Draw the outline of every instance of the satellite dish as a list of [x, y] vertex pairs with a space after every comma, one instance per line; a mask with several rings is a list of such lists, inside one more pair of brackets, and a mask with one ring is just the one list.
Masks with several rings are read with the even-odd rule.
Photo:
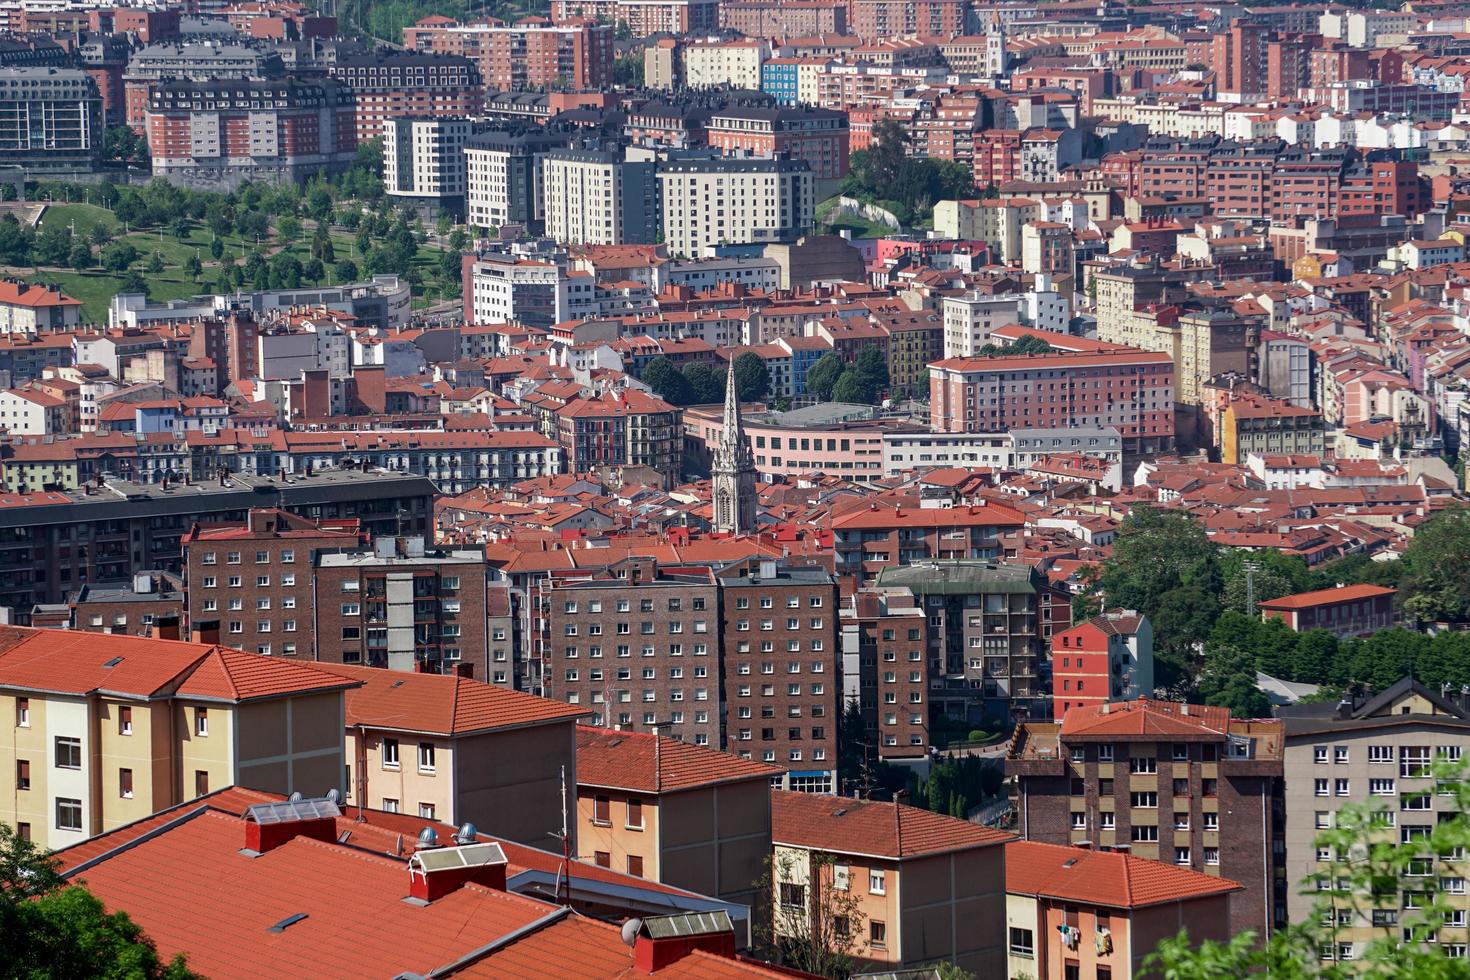
[[640, 918], [631, 918], [624, 923], [621, 928], [621, 935], [622, 939], [627, 946], [634, 947], [637, 936], [642, 927], [643, 923]]

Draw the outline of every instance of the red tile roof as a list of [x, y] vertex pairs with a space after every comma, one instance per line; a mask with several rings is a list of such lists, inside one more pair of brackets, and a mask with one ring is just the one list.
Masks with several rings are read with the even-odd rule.
[[1212, 735], [1223, 737], [1229, 728], [1230, 714], [1228, 708], [1187, 704], [1141, 698], [1133, 701], [1076, 707], [1069, 710], [1063, 720], [1061, 732], [1062, 739], [1105, 737], [1152, 736], [1177, 737]]
[[[772, 843], [840, 853], [894, 859], [1000, 844], [1016, 839], [1010, 834], [917, 808], [886, 803], [787, 791], [772, 791]], [[901, 826], [901, 849], [898, 835]]]
[[[404, 862], [299, 837], [254, 859], [243, 855], [244, 821], [216, 810], [204, 809], [170, 829], [91, 865], [81, 875], [89, 888], [111, 910], [125, 910], [145, 931], [165, 958], [184, 952], [192, 969], [210, 977], [279, 977], [307, 970], [317, 976], [358, 977], [392, 975], [407, 969], [423, 974], [455, 960], [491, 940], [530, 925], [554, 909], [540, 902], [470, 883], [424, 908], [402, 902], [410, 881]], [[306, 916], [278, 933], [270, 931], [273, 925], [300, 913]]]
[[81, 301], [39, 285], [4, 281], [0, 281], [0, 304], [6, 305], [32, 307], [81, 306]]
[[1262, 609], [1283, 610], [1293, 610], [1321, 606], [1326, 606], [1364, 599], [1396, 595], [1395, 589], [1363, 584], [1357, 584], [1296, 594], [1258, 603]]
[[442, 735], [457, 735], [570, 720], [590, 714], [585, 708], [510, 690], [468, 678], [321, 663], [316, 667], [363, 684], [348, 692], [346, 700], [347, 724]]
[[252, 654], [226, 647], [215, 647], [203, 660], [178, 689], [179, 697], [210, 698], [237, 702], [297, 693], [349, 690], [358, 686], [361, 682], [319, 669], [314, 665]]
[[[661, 738], [650, 733], [622, 732], [579, 725], [577, 732], [577, 782], [579, 786], [595, 786], [651, 793], [676, 791], [734, 781], [767, 780], [781, 772], [779, 768], [670, 738]], [[654, 773], [656, 753], [661, 779], [655, 783]]]
[[1006, 889], [1007, 893], [1126, 909], [1218, 895], [1241, 890], [1242, 886], [1234, 881], [1181, 867], [1122, 853], [1026, 841], [1012, 841], [1006, 845]]
[[236, 701], [350, 687], [351, 682], [310, 665], [204, 644], [66, 630], [26, 630], [27, 635], [0, 654], [0, 686], [81, 696], [101, 691], [145, 698], [177, 692], [182, 696]]

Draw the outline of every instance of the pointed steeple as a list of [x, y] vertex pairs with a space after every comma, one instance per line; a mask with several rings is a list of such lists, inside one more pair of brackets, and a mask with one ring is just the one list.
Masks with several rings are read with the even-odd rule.
[[715, 531], [736, 534], [751, 533], [756, 524], [754, 453], [744, 435], [737, 392], [733, 361], [728, 369], [722, 431], [712, 462], [713, 524]]

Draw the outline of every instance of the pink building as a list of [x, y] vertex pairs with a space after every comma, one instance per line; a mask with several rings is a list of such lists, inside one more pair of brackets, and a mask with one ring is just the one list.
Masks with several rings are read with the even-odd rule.
[[1055, 347], [1074, 347], [1048, 354], [943, 359], [930, 365], [931, 423], [936, 432], [1004, 432], [1021, 427], [1060, 428], [1071, 426], [1115, 427], [1122, 434], [1125, 454], [1158, 453], [1172, 448], [1174, 439], [1174, 365], [1168, 354], [1050, 334], [1043, 337]]
[[[920, 426], [876, 420], [870, 407], [835, 403], [826, 403], [806, 409], [783, 413], [745, 410], [741, 424], [754, 454], [757, 473], [763, 482], [777, 476], [791, 477], [819, 472], [851, 479], [879, 479], [884, 473], [883, 434], [890, 431], [921, 431]], [[709, 447], [718, 445], [723, 428], [719, 406], [684, 409], [686, 452], [692, 461], [709, 462]]]

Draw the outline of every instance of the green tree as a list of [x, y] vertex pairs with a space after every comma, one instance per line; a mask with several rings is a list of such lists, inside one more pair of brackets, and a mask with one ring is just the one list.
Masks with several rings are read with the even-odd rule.
[[1462, 623], [1470, 619], [1470, 572], [1467, 568], [1467, 558], [1470, 554], [1470, 507], [1460, 506], [1444, 510], [1419, 525], [1401, 559], [1400, 592], [1404, 614], [1415, 622], [1449, 621]]
[[324, 264], [319, 258], [310, 258], [302, 267], [302, 276], [304, 280], [313, 284], [320, 284], [326, 278], [326, 269]]
[[807, 392], [822, 401], [832, 400], [833, 389], [845, 370], [845, 364], [836, 352], [828, 352], [809, 368], [806, 375], [805, 384]]
[[715, 371], [708, 363], [693, 363], [685, 367], [682, 372], [692, 389], [693, 397], [691, 404], [716, 404], [723, 401], [725, 384], [724, 373]]
[[890, 380], [887, 362], [880, 348], [875, 345], [867, 345], [859, 353], [854, 363], [854, 367], [865, 389], [873, 393], [874, 398], [888, 387]]
[[359, 276], [358, 266], [350, 259], [345, 258], [337, 261], [333, 267], [333, 276], [338, 284], [355, 282]]
[[457, 284], [461, 281], [463, 273], [462, 264], [462, 258], [458, 252], [449, 251], [442, 254], [439, 259], [438, 268], [440, 278], [447, 282]]
[[735, 373], [735, 381], [737, 397], [741, 402], [761, 400], [770, 390], [770, 371], [763, 359], [753, 352], [744, 352], [733, 361], [732, 369]]
[[132, 244], [125, 241], [119, 241], [108, 245], [102, 251], [101, 255], [102, 263], [105, 269], [116, 274], [122, 274], [138, 259], [139, 255], [137, 250]]
[[642, 50], [627, 53], [618, 57], [614, 62], [613, 75], [613, 83], [620, 88], [636, 88], [642, 85], [644, 77], [644, 58]]
[[1256, 662], [1253, 654], [1231, 647], [1215, 647], [1206, 654], [1198, 683], [1198, 693], [1207, 705], [1228, 707], [1234, 717], [1249, 718], [1271, 717], [1272, 707], [1268, 698], [1255, 684]]
[[156, 250], [150, 254], [146, 269], [150, 275], [158, 275], [164, 272], [165, 268], [164, 260], [161, 252]]
[[845, 369], [832, 388], [832, 400], [836, 402], [859, 404], [871, 404], [876, 394], [866, 384], [861, 376], [855, 368], [850, 366]]
[[200, 277], [202, 273], [202, 263], [197, 255], [192, 255], [186, 258], [183, 268], [193, 281], [197, 281]]
[[293, 243], [300, 238], [302, 231], [302, 225], [299, 219], [290, 215], [279, 218], [276, 224], [276, 230], [278, 239], [285, 244]]
[[92, 245], [102, 247], [112, 240], [115, 229], [109, 221], [99, 219], [93, 223], [88, 232], [88, 239]]
[[40, 232], [35, 236], [32, 252], [36, 264], [54, 266], [64, 266], [67, 262], [71, 251], [72, 237], [70, 229], [62, 226], [47, 226], [43, 225]]
[[69, 252], [68, 261], [69, 266], [79, 272], [89, 269], [93, 264], [93, 254], [90, 247], [84, 242], [80, 240], [75, 240]]
[[808, 861], [800, 862], [787, 850], [767, 859], [765, 871], [756, 883], [757, 897], [752, 913], [752, 941], [762, 957], [771, 962], [821, 977], [846, 978], [858, 964], [859, 936], [866, 933], [866, 917], [856, 887], [835, 887], [834, 879], [838, 872], [837, 860], [830, 854], [813, 853]]
[[302, 265], [297, 258], [289, 253], [281, 252], [272, 257], [269, 263], [269, 273], [270, 288], [279, 289], [294, 289], [301, 287], [303, 276]]
[[165, 965], [153, 945], [125, 913], [111, 913], [83, 886], [64, 882], [54, 860], [14, 832], [9, 825], [0, 823], [0, 978], [85, 977], [108, 978], [164, 978], [182, 980], [193, 976], [180, 956]]
[[695, 403], [695, 388], [669, 359], [663, 356], [659, 356], [650, 360], [643, 370], [641, 378], [658, 396], [673, 405], [680, 406]]
[[215, 237], [211, 242], [209, 247], [212, 258], [217, 261], [221, 260], [224, 254], [225, 248], [223, 240]]

